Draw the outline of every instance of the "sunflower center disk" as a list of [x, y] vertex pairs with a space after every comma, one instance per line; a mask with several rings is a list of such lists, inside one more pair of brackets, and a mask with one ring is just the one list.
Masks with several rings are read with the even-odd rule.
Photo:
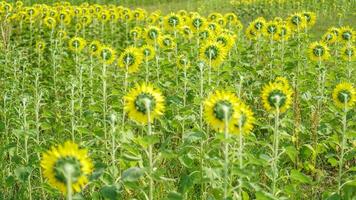
[[135, 103], [135, 107], [137, 111], [142, 113], [145, 114], [147, 113], [147, 105], [146, 105], [147, 103], [151, 113], [155, 109], [156, 103], [154, 98], [151, 94], [147, 93], [140, 93], [136, 98]]
[[55, 164], [54, 167], [54, 171], [55, 177], [58, 181], [63, 183], [66, 184], [68, 175], [69, 176], [71, 176], [71, 179], [72, 183], [76, 183], [81, 175], [81, 166], [80, 161], [73, 157], [62, 157], [64, 158], [60, 158]]
[[343, 90], [339, 92], [338, 95], [338, 100], [343, 103], [348, 103], [351, 99], [351, 95], [350, 91], [344, 90]]
[[231, 119], [233, 112], [232, 104], [228, 101], [220, 101], [216, 103], [213, 110], [214, 112], [215, 117], [221, 121], [224, 121], [226, 115], [228, 122]]
[[208, 59], [215, 60], [218, 56], [218, 52], [219, 54], [218, 50], [216, 46], [210, 46], [206, 49], [205, 53]]
[[276, 90], [274, 91], [272, 91], [269, 95], [268, 100], [269, 104], [273, 107], [278, 107], [280, 108], [285, 104], [286, 100], [286, 96], [282, 91]]
[[130, 54], [127, 54], [125, 55], [123, 60], [125, 65], [130, 66], [134, 64], [135, 60], [134, 56]]
[[324, 48], [321, 46], [316, 46], [313, 51], [314, 55], [318, 57], [321, 57], [324, 53]]

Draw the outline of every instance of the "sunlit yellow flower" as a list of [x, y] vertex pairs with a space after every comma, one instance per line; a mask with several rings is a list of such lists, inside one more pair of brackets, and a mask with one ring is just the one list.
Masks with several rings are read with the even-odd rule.
[[225, 126], [225, 122], [227, 122], [227, 127], [229, 132], [233, 132], [235, 128], [235, 122], [233, 119], [234, 114], [238, 109], [239, 100], [236, 95], [230, 92], [222, 91], [216, 91], [211, 93], [204, 102], [204, 117], [207, 123], [215, 130], [219, 132], [224, 131]]
[[106, 64], [112, 64], [114, 61], [116, 57], [116, 53], [115, 50], [108, 46], [104, 46], [102, 44], [98, 50], [98, 56], [101, 61]]
[[72, 19], [70, 13], [65, 11], [60, 11], [62, 12], [58, 13], [57, 18], [58, 18], [57, 20], [62, 24], [68, 25], [70, 24]]
[[194, 32], [198, 32], [203, 29], [204, 29], [207, 24], [206, 23], [206, 19], [198, 15], [193, 15], [195, 16], [192, 16], [189, 22], [189, 26], [190, 26], [192, 31]]
[[264, 27], [262, 31], [263, 31], [263, 33], [268, 39], [273, 40], [279, 40], [279, 36], [281, 35], [277, 34], [280, 32], [279, 29], [280, 28], [278, 23], [271, 21], [269, 22], [267, 22]]
[[329, 49], [325, 43], [321, 42], [314, 42], [309, 45], [308, 52], [309, 58], [314, 61], [323, 61], [328, 60], [330, 56]]
[[226, 57], [226, 51], [222, 44], [216, 41], [207, 41], [200, 49], [200, 54], [199, 58], [207, 64], [212, 66], [213, 67], [219, 67], [225, 59]]
[[266, 24], [266, 20], [262, 17], [260, 17], [256, 19], [250, 24], [252, 28], [253, 28], [255, 32], [262, 32]]
[[234, 126], [236, 133], [241, 134], [246, 134], [250, 133], [253, 128], [253, 124], [255, 123], [255, 119], [253, 115], [253, 113], [249, 106], [241, 102], [240, 102], [237, 107], [237, 109], [233, 117], [234, 122]]
[[339, 40], [342, 42], [346, 43], [350, 43], [354, 42], [356, 37], [355, 32], [351, 27], [347, 26], [345, 27], [341, 27], [340, 29], [339, 36]]
[[251, 24], [246, 28], [245, 32], [245, 36], [246, 34], [247, 39], [252, 40], [256, 40], [259, 36], [259, 32], [256, 31], [252, 24]]
[[98, 50], [100, 49], [102, 45], [99, 41], [95, 40], [93, 41], [88, 45], [89, 53], [92, 55], [96, 55], [98, 54]]
[[158, 118], [164, 114], [165, 108], [164, 101], [164, 97], [161, 92], [157, 89], [150, 85], [144, 84], [140, 85], [136, 85], [136, 87], [130, 90], [128, 94], [124, 98], [125, 102], [125, 106], [124, 108], [130, 118], [135, 121], [144, 124], [148, 124], [148, 110], [150, 115], [150, 124], [157, 118]]
[[45, 17], [47, 18], [43, 18], [45, 19], [43, 20], [45, 25], [49, 28], [52, 29], [56, 27], [56, 23], [57, 24], [55, 19], [51, 17]]
[[88, 15], [84, 15], [79, 18], [80, 23], [84, 26], [88, 26], [92, 23], [92, 19], [91, 15], [87, 14]]
[[71, 187], [74, 192], [79, 192], [85, 187], [88, 182], [88, 176], [92, 173], [93, 169], [93, 165], [92, 161], [89, 157], [86, 149], [79, 149], [78, 145], [72, 142], [67, 142], [57, 147], [52, 147], [52, 149], [43, 154], [40, 165], [43, 169], [43, 173], [44, 177], [48, 179], [49, 184], [61, 191], [63, 193], [67, 193], [66, 186], [67, 182], [69, 176], [72, 183]]
[[146, 42], [151, 43], [157, 43], [158, 41], [159, 36], [160, 38], [161, 33], [160, 29], [157, 27], [153, 26], [149, 26], [148, 28], [144, 30], [144, 36], [143, 36], [146, 40]]
[[156, 55], [154, 47], [151, 45], [145, 45], [141, 47], [141, 50], [144, 57], [146, 61], [149, 61], [155, 58], [155, 54]]
[[36, 43], [36, 47], [35, 45], [36, 50], [38, 53], [42, 53], [45, 49], [46, 47], [46, 43], [42, 40], [37, 40]]
[[235, 37], [234, 35], [230, 35], [225, 32], [223, 33], [221, 33], [214, 38], [215, 40], [223, 45], [223, 47], [226, 47], [228, 49], [232, 48], [234, 46], [235, 42]]
[[180, 32], [183, 37], [187, 39], [191, 39], [193, 37], [193, 33], [190, 27], [191, 26], [183, 26], [180, 28]]
[[82, 51], [85, 47], [86, 46], [86, 42], [83, 38], [79, 37], [75, 37], [71, 38], [68, 42], [68, 46], [71, 51], [78, 52]]
[[338, 38], [336, 34], [330, 31], [326, 32], [322, 37], [322, 41], [325, 43], [331, 45], [329, 44], [334, 44], [338, 39]]
[[307, 26], [310, 27], [314, 26], [316, 22], [316, 14], [313, 12], [304, 12], [302, 13], [306, 20]]
[[356, 50], [355, 46], [347, 45], [343, 47], [340, 51], [341, 56], [343, 59], [343, 60], [351, 62], [352, 61], [356, 60]]
[[136, 27], [132, 29], [131, 29], [129, 33], [130, 38], [135, 41], [136, 41], [141, 37], [142, 33], [142, 29], [140, 27]]
[[285, 86], [284, 84], [277, 82], [269, 82], [271, 83], [265, 85], [262, 90], [261, 96], [263, 105], [267, 112], [276, 112], [278, 107], [279, 112], [282, 113], [286, 111], [290, 106], [292, 102], [292, 91], [289, 86]]
[[302, 14], [298, 13], [296, 13], [288, 17], [286, 21], [287, 23], [293, 30], [300, 31], [306, 27], [307, 26], [307, 22], [306, 17], [305, 18]]
[[139, 68], [143, 61], [143, 53], [138, 48], [132, 47], [127, 47], [124, 52], [123, 51], [118, 59], [118, 66], [126, 70], [128, 70], [128, 73], [132, 73], [137, 72]]
[[175, 31], [179, 29], [183, 24], [183, 22], [180, 16], [174, 13], [172, 13], [164, 17], [163, 21], [164, 27], [167, 30], [173, 30]]
[[158, 42], [160, 47], [165, 50], [171, 50], [175, 48], [176, 47], [176, 43], [172, 36], [168, 35], [164, 35], [160, 37], [159, 38]]
[[289, 40], [290, 37], [292, 33], [290, 27], [287, 25], [280, 25], [279, 30], [279, 34], [278, 32], [279, 38], [280, 40], [285, 41]]
[[177, 66], [182, 69], [186, 68], [184, 69], [186, 69], [190, 67], [190, 62], [188, 56], [186, 54], [182, 54], [178, 56], [176, 62]]
[[59, 30], [57, 33], [57, 37], [61, 40], [63, 40], [67, 38], [67, 34], [66, 31], [62, 30]]
[[334, 89], [332, 93], [333, 100], [335, 104], [338, 108], [342, 109], [346, 108], [347, 109], [351, 108], [355, 105], [356, 99], [356, 93], [355, 89], [351, 83], [343, 82], [341, 83], [339, 83]]
[[209, 22], [210, 21], [211, 22], [216, 20], [217, 19], [222, 17], [224, 16], [220, 13], [214, 12], [212, 13], [210, 13], [207, 18]]

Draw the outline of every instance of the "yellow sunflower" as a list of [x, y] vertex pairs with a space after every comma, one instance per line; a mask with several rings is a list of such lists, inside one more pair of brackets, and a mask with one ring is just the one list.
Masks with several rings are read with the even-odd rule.
[[216, 40], [218, 42], [222, 44], [222, 46], [227, 48], [228, 49], [232, 48], [234, 46], [235, 42], [235, 36], [233, 35], [231, 35], [227, 33], [221, 33], [215, 37], [214, 40]]
[[173, 37], [167, 34], [168, 35], [164, 35], [160, 37], [159, 36], [158, 43], [159, 45], [162, 49], [167, 50], [171, 50], [175, 48], [176, 47], [176, 43]]
[[45, 49], [46, 47], [46, 43], [42, 40], [37, 40], [35, 46], [35, 48], [38, 53], [42, 53]]
[[343, 60], [351, 62], [352, 61], [356, 60], [356, 50], [355, 46], [347, 45], [345, 46], [340, 50], [341, 56], [343, 59]]
[[213, 67], [219, 67], [225, 59], [227, 54], [225, 49], [222, 45], [222, 44], [216, 41], [207, 41], [200, 49], [200, 59], [206, 63], [207, 64], [212, 66]]
[[183, 37], [187, 39], [191, 39], [193, 36], [193, 32], [190, 27], [191, 26], [185, 26], [187, 25], [183, 26], [180, 28], [180, 32]]
[[167, 30], [173, 30], [175, 31], [179, 29], [179, 27], [183, 25], [183, 22], [180, 16], [174, 13], [172, 13], [164, 17], [163, 21], [164, 27]]
[[335, 104], [338, 108], [343, 109], [346, 107], [346, 109], [351, 108], [355, 105], [356, 99], [356, 92], [352, 84], [351, 83], [343, 82], [344, 83], [339, 83], [334, 89], [332, 93], [332, 97]]
[[43, 21], [44, 21], [44, 23], [47, 27], [51, 29], [55, 28], [57, 23], [55, 19], [52, 17], [45, 17]]
[[149, 26], [144, 32], [144, 36], [143, 36], [145, 39], [147, 43], [157, 43], [158, 41], [159, 36], [160, 38], [161, 33], [160, 29], [158, 27], [154, 26]]
[[43, 173], [44, 177], [48, 179], [49, 184], [61, 191], [62, 193], [66, 193], [66, 185], [68, 180], [68, 176], [71, 176], [72, 187], [73, 192], [80, 192], [83, 187], [88, 183], [88, 176], [92, 173], [93, 169], [93, 165], [92, 161], [89, 157], [86, 149], [79, 149], [79, 146], [77, 144], [68, 141], [61, 145], [56, 148], [52, 146], [52, 149], [43, 154], [40, 165], [43, 169]]
[[266, 20], [262, 17], [260, 17], [256, 19], [252, 22], [251, 21], [251, 26], [254, 30], [256, 32], [262, 32], [266, 24]]
[[102, 45], [99, 41], [95, 40], [93, 41], [88, 45], [89, 51], [90, 54], [93, 55], [97, 55], [98, 51]]
[[271, 83], [265, 85], [262, 90], [261, 96], [263, 105], [267, 112], [276, 112], [278, 107], [279, 108], [279, 112], [282, 113], [286, 111], [290, 106], [292, 102], [292, 91], [289, 87], [282, 84], [278, 82], [269, 82]]
[[329, 31], [325, 33], [322, 37], [322, 41], [327, 44], [334, 44], [338, 39], [337, 35], [333, 32]]
[[321, 42], [314, 42], [309, 45], [308, 52], [309, 58], [314, 61], [323, 61], [328, 60], [330, 56], [329, 49], [325, 43]]
[[118, 59], [118, 66], [124, 69], [128, 70], [128, 73], [133, 73], [137, 72], [139, 68], [143, 61], [143, 53], [138, 48], [132, 47], [127, 47], [124, 52], [123, 51]]
[[198, 15], [193, 15], [195, 16], [192, 16], [189, 22], [190, 27], [193, 32], [197, 32], [201, 30], [205, 27], [207, 23], [206, 24], [206, 19]]
[[255, 40], [259, 37], [260, 33], [256, 31], [252, 24], [251, 24], [246, 28], [245, 32], [245, 36], [246, 34], [247, 39], [251, 40]]
[[129, 37], [133, 40], [135, 41], [139, 39], [141, 37], [142, 33], [142, 29], [140, 27], [136, 27], [132, 29], [131, 29], [129, 33]]
[[301, 14], [300, 13], [296, 13], [288, 17], [286, 21], [289, 26], [294, 30], [298, 31], [302, 31], [300, 30], [303, 29], [307, 26], [307, 21], [305, 17]]
[[244, 135], [250, 133], [253, 128], [253, 124], [255, 123], [255, 119], [253, 115], [253, 113], [249, 106], [243, 103], [239, 103], [236, 111], [234, 114], [234, 127], [237, 132], [235, 133], [241, 134], [240, 129]]
[[279, 29], [279, 33], [278, 33], [280, 41], [281, 40], [286, 41], [290, 38], [291, 34], [291, 30], [289, 26], [285, 25], [280, 25]]
[[57, 37], [61, 40], [63, 40], [67, 38], [67, 34], [66, 31], [63, 30], [59, 30], [56, 35], [57, 35]]
[[149, 61], [155, 58], [155, 50], [153, 46], [151, 45], [145, 45], [141, 47], [141, 50], [144, 57], [146, 61]]
[[140, 85], [136, 85], [136, 87], [130, 90], [128, 94], [124, 98], [126, 103], [124, 108], [130, 118], [135, 121], [143, 124], [147, 124], [148, 122], [147, 112], [150, 111], [150, 121], [151, 123], [157, 118], [163, 115], [165, 110], [164, 97], [161, 92], [157, 89], [153, 88], [153, 85], [142, 84]]
[[339, 40], [342, 42], [347, 43], [351, 43], [355, 41], [356, 35], [355, 37], [355, 32], [351, 27], [347, 26], [345, 27], [341, 27], [340, 29], [339, 36]]
[[274, 82], [279, 83], [286, 87], [290, 87], [288, 79], [284, 77], [278, 76], [280, 77], [277, 77], [274, 81]]
[[74, 52], [78, 52], [82, 51], [85, 47], [86, 46], [86, 42], [83, 38], [79, 37], [75, 37], [71, 38], [68, 42], [68, 46], [70, 50]]
[[211, 13], [210, 13], [207, 18], [209, 22], [215, 21], [218, 17], [219, 18], [223, 17], [223, 15], [219, 13], [215, 12]]
[[108, 64], [108, 65], [113, 63], [116, 57], [116, 53], [115, 50], [108, 46], [100, 46], [98, 50], [98, 56], [101, 61], [106, 64]]
[[235, 128], [233, 118], [234, 114], [238, 109], [239, 100], [236, 96], [236, 95], [230, 92], [222, 91], [216, 91], [212, 93], [211, 93], [208, 97], [204, 102], [204, 117], [207, 123], [215, 130], [219, 132], [220, 132], [224, 131], [225, 125], [225, 119], [226, 119], [228, 123], [228, 127], [229, 132], [233, 132]]
[[316, 21], [316, 14], [313, 12], [304, 12], [302, 13], [306, 20], [307, 25], [309, 28], [315, 25]]
[[185, 68], [186, 69], [190, 67], [190, 62], [188, 56], [186, 54], [182, 54], [178, 56], [176, 62], [176, 63], [178, 67], [178, 68], [183, 69]]
[[275, 40], [279, 40], [279, 36], [281, 35], [277, 34], [280, 32], [279, 29], [280, 28], [278, 23], [273, 21], [269, 21], [271, 22], [267, 22], [262, 31], [263, 31], [263, 34], [269, 39]]

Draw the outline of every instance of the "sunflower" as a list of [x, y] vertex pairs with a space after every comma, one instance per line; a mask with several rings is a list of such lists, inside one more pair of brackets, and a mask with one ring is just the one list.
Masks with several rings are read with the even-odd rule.
[[283, 24], [283, 19], [280, 17], [276, 17], [272, 20], [275, 22], [279, 24]]
[[58, 13], [57, 18], [58, 18], [57, 20], [62, 24], [68, 25], [70, 24], [72, 19], [69, 12], [64, 11], [60, 11], [62, 12]]
[[143, 61], [143, 53], [138, 48], [132, 47], [127, 47], [124, 52], [123, 51], [118, 59], [118, 66], [120, 67], [128, 70], [128, 73], [132, 73], [137, 72], [139, 68]]
[[330, 31], [326, 32], [322, 37], [322, 40], [320, 40], [327, 44], [332, 44], [336, 42], [338, 38], [336, 34]]
[[253, 128], [253, 124], [255, 123], [255, 119], [253, 115], [253, 113], [249, 106], [248, 106], [243, 103], [239, 103], [236, 111], [234, 114], [234, 127], [238, 134], [242, 133], [239, 131], [241, 130], [243, 134], [247, 134], [250, 133]]
[[206, 25], [206, 19], [198, 15], [195, 15], [191, 17], [189, 24], [191, 28], [191, 29], [193, 32], [197, 32], [203, 29]]
[[174, 13], [172, 13], [164, 17], [163, 21], [164, 27], [167, 30], [174, 30], [174, 31], [178, 29], [179, 29], [180, 25], [181, 27], [183, 23], [181, 17], [178, 15]]
[[63, 30], [59, 30], [56, 35], [57, 35], [57, 37], [61, 40], [66, 39], [67, 35], [66, 31]]
[[299, 31], [304, 28], [305, 28], [307, 24], [307, 20], [306, 19], [303, 15], [299, 13], [296, 13], [292, 15], [287, 18], [287, 20], [286, 20], [288, 25], [294, 30]]
[[82, 16], [79, 18], [80, 23], [85, 27], [90, 25], [91, 24], [93, 19], [92, 19], [91, 15], [87, 14]]
[[227, 48], [228, 49], [229, 49], [233, 47], [235, 43], [235, 37], [234, 35], [230, 35], [226, 33], [222, 33], [218, 35], [214, 38], [217, 42], [218, 42], [222, 44], [222, 46]]
[[226, 19], [223, 17], [221, 17], [215, 20], [221, 27], [225, 27], [227, 23]]
[[66, 193], [67, 176], [71, 176], [72, 188], [73, 192], [80, 192], [83, 187], [88, 183], [88, 176], [92, 173], [93, 169], [93, 165], [92, 161], [89, 157], [86, 149], [79, 149], [78, 145], [72, 142], [65, 142], [64, 144], [57, 147], [58, 148], [52, 147], [52, 149], [43, 154], [40, 165], [43, 169], [43, 174], [48, 180], [49, 184], [58, 189], [63, 193]]
[[182, 54], [178, 56], [176, 62], [176, 63], [178, 67], [179, 68], [184, 69], [185, 67], [185, 69], [190, 67], [190, 62], [188, 56], [186, 54]]
[[231, 13], [226, 13], [224, 16], [224, 17], [226, 20], [227, 24], [231, 24], [230, 25], [236, 22], [238, 19], [237, 15], [235, 13], [229, 12]]
[[347, 45], [345, 46], [340, 50], [341, 52], [341, 56], [343, 59], [343, 60], [351, 62], [352, 61], [356, 60], [356, 50], [355, 46]]
[[233, 132], [233, 131], [235, 127], [233, 118], [234, 114], [238, 109], [239, 100], [236, 96], [236, 95], [230, 92], [222, 91], [216, 91], [212, 93], [211, 93], [208, 97], [204, 102], [204, 116], [207, 123], [215, 130], [220, 132], [224, 131], [225, 125], [225, 119], [227, 119], [229, 132]]
[[332, 93], [332, 97], [335, 104], [338, 108], [342, 109], [346, 108], [351, 108], [355, 105], [356, 99], [356, 92], [352, 84], [351, 83], [343, 82], [341, 83], [339, 83], [334, 89]]
[[226, 56], [226, 51], [225, 49], [220, 42], [214, 41], [207, 41], [200, 49], [200, 59], [205, 62], [205, 63], [210, 65], [210, 63], [212, 67], [218, 67], [224, 60]]
[[277, 77], [274, 81], [274, 82], [282, 84], [284, 86], [289, 88], [290, 87], [288, 79], [284, 77], [278, 76], [280, 77]]
[[219, 18], [223, 17], [223, 15], [219, 13], [215, 12], [211, 13], [210, 13], [207, 18], [209, 22], [210, 20], [210, 22], [214, 21]]
[[330, 56], [329, 49], [325, 43], [321, 42], [315, 42], [310, 44], [308, 50], [309, 58], [314, 61], [321, 61], [328, 60]]
[[135, 88], [131, 89], [128, 94], [124, 98], [126, 103], [124, 108], [130, 118], [135, 121], [144, 124], [148, 124], [147, 112], [149, 107], [151, 123], [157, 118], [163, 115], [165, 108], [164, 101], [164, 97], [160, 91], [156, 89], [151, 85], [143, 84], [139, 85], [137, 84]]
[[279, 108], [279, 112], [282, 113], [286, 111], [290, 106], [292, 102], [292, 91], [289, 86], [285, 86], [285, 85], [278, 82], [270, 82], [270, 83], [264, 86], [262, 90], [261, 96], [263, 105], [267, 112], [276, 112], [277, 108]]
[[256, 31], [252, 24], [251, 24], [246, 28], [245, 32], [245, 36], [246, 34], [247, 39], [252, 40], [256, 40], [259, 36], [260, 35], [259, 32]]
[[308, 28], [309, 27], [311, 27], [315, 25], [316, 21], [316, 14], [313, 12], [304, 12], [302, 13], [306, 20]]
[[256, 32], [262, 32], [266, 24], [266, 20], [262, 17], [260, 17], [256, 19], [251, 23], [251, 26], [254, 30]]
[[208, 40], [212, 38], [213, 36], [214, 35], [215, 35], [211, 30], [207, 29], [202, 29], [204, 30], [200, 30], [197, 34], [197, 35], [201, 42], [207, 41]]
[[221, 26], [218, 24], [214, 22], [210, 22], [207, 24], [207, 28], [211, 31], [215, 33], [220, 33], [221, 31]]
[[281, 39], [278, 37], [281, 36], [277, 33], [279, 33], [279, 24], [275, 22], [271, 21], [269, 22], [267, 22], [262, 31], [263, 31], [263, 34], [268, 38], [273, 40], [277, 40]]
[[169, 35], [164, 35], [160, 37], [159, 36], [158, 42], [160, 47], [165, 50], [171, 50], [175, 48], [176, 47], [176, 43], [173, 37]]
[[338, 37], [340, 33], [340, 29], [335, 27], [332, 27], [328, 29], [327, 32], [330, 32], [334, 34]]
[[90, 54], [93, 55], [97, 55], [98, 51], [101, 47], [102, 45], [99, 41], [95, 40], [93, 41], [88, 45], [89, 51]]
[[74, 52], [78, 52], [82, 51], [85, 47], [86, 46], [86, 42], [83, 38], [79, 37], [75, 37], [71, 38], [68, 42], [68, 46], [70, 50]]
[[42, 40], [37, 40], [35, 46], [35, 48], [38, 53], [42, 53], [46, 47], [46, 43]]
[[100, 46], [98, 50], [98, 56], [101, 61], [106, 64], [112, 64], [114, 61], [116, 57], [116, 53], [115, 50], [108, 46]]
[[141, 37], [142, 33], [142, 29], [140, 27], [136, 27], [132, 29], [131, 29], [129, 33], [129, 37], [133, 40], [135, 41], [139, 39]]
[[144, 34], [144, 38], [145, 38], [147, 43], [154, 43], [158, 42], [158, 38], [160, 37], [161, 33], [160, 29], [158, 27], [154, 26], [149, 26], [146, 30], [145, 28]]
[[155, 58], [155, 50], [153, 46], [149, 45], [145, 45], [141, 47], [141, 50], [144, 57], [146, 61], [149, 61]]
[[285, 25], [280, 25], [278, 35], [279, 35], [279, 39], [285, 41], [286, 41], [290, 38], [291, 34], [291, 30], [289, 26]]
[[356, 37], [355, 35], [355, 31], [353, 31], [353, 29], [351, 27], [347, 26], [345, 27], [341, 27], [340, 30], [339, 35], [339, 39], [341, 42], [350, 43], [354, 42]]
[[44, 21], [44, 23], [47, 27], [51, 29], [55, 28], [57, 23], [55, 19], [52, 17], [45, 17], [43, 21]]
[[191, 39], [193, 37], [193, 33], [190, 27], [191, 26], [185, 26], [187, 25], [183, 26], [180, 28], [180, 32], [183, 37], [187, 39]]

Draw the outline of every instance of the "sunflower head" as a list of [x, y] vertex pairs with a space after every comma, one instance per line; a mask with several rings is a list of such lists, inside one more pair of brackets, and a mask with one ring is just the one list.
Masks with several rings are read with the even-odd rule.
[[278, 35], [279, 35], [279, 39], [282, 40], [286, 41], [290, 38], [291, 34], [291, 30], [289, 26], [287, 25], [280, 25]]
[[294, 30], [299, 31], [304, 28], [305, 28], [307, 24], [307, 20], [306, 19], [303, 15], [299, 13], [294, 13], [296, 14], [293, 14], [287, 18], [287, 24]]
[[223, 45], [219, 42], [215, 41], [207, 41], [200, 49], [200, 59], [206, 63], [207, 64], [212, 66], [213, 67], [219, 67], [224, 60], [226, 56], [226, 48], [222, 46]]
[[161, 33], [160, 29], [157, 27], [153, 26], [149, 26], [146, 30], [145, 28], [145, 32], [144, 36], [147, 42], [158, 42], [158, 38], [160, 37]]
[[355, 46], [349, 45], [344, 46], [340, 51], [341, 55], [341, 56], [343, 59], [343, 60], [351, 62], [352, 61], [356, 60], [356, 50]]
[[66, 31], [62, 30], [59, 30], [56, 35], [57, 35], [57, 37], [61, 40], [65, 40], [63, 39], [67, 38], [67, 34]]
[[101, 61], [106, 64], [112, 64], [114, 61], [116, 57], [116, 53], [115, 50], [108, 46], [103, 46], [101, 45], [98, 50], [98, 56]]
[[84, 15], [79, 18], [80, 23], [84, 26], [89, 26], [92, 22], [92, 16], [88, 14]]
[[79, 37], [75, 37], [71, 38], [68, 42], [68, 46], [71, 51], [76, 52], [80, 52], [84, 49], [86, 45], [86, 41], [83, 38]]
[[236, 110], [238, 110], [238, 106], [239, 102], [238, 98], [232, 93], [224, 91], [216, 91], [212, 93], [208, 96], [208, 97], [204, 102], [204, 116], [206, 121], [214, 130], [219, 131], [223, 131], [225, 127], [225, 122], [227, 122], [229, 132], [232, 132], [234, 129], [234, 122], [233, 117]]
[[195, 15], [191, 17], [190, 22], [190, 24], [189, 22], [191, 28], [194, 32], [198, 32], [200, 30], [204, 29], [204, 28], [206, 25], [206, 19], [198, 15]]
[[180, 28], [180, 32], [183, 37], [187, 39], [191, 39], [193, 36], [193, 32], [191, 28], [189, 27], [191, 26], [183, 26]]
[[356, 99], [356, 93], [355, 89], [351, 83], [344, 82], [339, 84], [334, 88], [334, 89], [332, 93], [332, 97], [335, 104], [338, 108], [343, 109], [347, 109], [351, 108], [355, 105]]
[[129, 33], [129, 37], [133, 40], [137, 40], [141, 37], [142, 33], [142, 29], [138, 27], [134, 27], [136, 28], [131, 29]]
[[148, 124], [148, 113], [150, 117], [150, 124], [157, 118], [163, 115], [165, 109], [164, 102], [164, 97], [158, 89], [155, 89], [152, 85], [142, 84], [140, 85], [136, 85], [136, 87], [130, 90], [128, 94], [124, 97], [125, 101], [125, 110], [128, 114], [129, 118], [137, 122], [144, 124]]
[[256, 19], [251, 23], [251, 26], [254, 30], [256, 32], [262, 32], [266, 24], [266, 20], [262, 17], [260, 17]]
[[250, 133], [253, 128], [253, 125], [255, 122], [256, 121], [253, 115], [253, 113], [249, 106], [243, 103], [239, 103], [236, 111], [234, 114], [234, 127], [238, 134], [246, 134]]
[[42, 40], [37, 40], [35, 46], [36, 44], [35, 48], [38, 53], [42, 53], [45, 49], [46, 47], [46, 43]]
[[245, 35], [247, 38], [247, 39], [251, 40], [255, 40], [259, 37], [260, 33], [256, 31], [253, 25], [254, 24], [250, 24], [246, 29], [245, 31]]
[[332, 44], [336, 42], [338, 38], [336, 34], [333, 32], [329, 31], [325, 33], [322, 37], [322, 41], [327, 44]]
[[355, 41], [356, 35], [355, 37], [355, 32], [351, 27], [347, 26], [345, 27], [341, 27], [340, 29], [339, 36], [339, 40], [342, 42], [347, 43], [351, 43]]
[[177, 66], [182, 69], [186, 69], [190, 67], [190, 62], [188, 57], [187, 54], [182, 54], [178, 56], [176, 62]]
[[44, 23], [47, 27], [51, 29], [55, 28], [57, 24], [56, 20], [52, 17], [45, 17], [44, 19]]
[[123, 51], [118, 59], [118, 66], [127, 70], [128, 70], [129, 73], [133, 73], [138, 71], [139, 68], [143, 61], [143, 55], [141, 50], [135, 47], [127, 47], [124, 52]]
[[155, 59], [155, 50], [153, 46], [151, 45], [145, 45], [141, 47], [141, 50], [144, 57], [147, 61], [152, 60], [154, 57]]
[[176, 43], [173, 37], [167, 34], [168, 35], [164, 35], [160, 37], [159, 36], [158, 42], [161, 48], [165, 50], [171, 50], [175, 48], [176, 47]]
[[267, 112], [276, 112], [278, 109], [280, 113], [286, 112], [285, 111], [290, 107], [292, 100], [291, 101], [292, 96], [292, 91], [289, 86], [287, 86], [279, 82], [271, 82], [263, 87], [262, 94], [261, 93], [262, 101], [263, 105]]
[[79, 149], [78, 145], [72, 142], [67, 142], [57, 147], [52, 147], [52, 149], [43, 154], [41, 162], [41, 166], [43, 169], [43, 174], [45, 178], [47, 178], [49, 183], [54, 187], [60, 190], [61, 192], [66, 193], [66, 185], [69, 178], [70, 177], [72, 185], [72, 190], [76, 192], [80, 192], [83, 187], [88, 183], [88, 176], [92, 173], [93, 169], [93, 164], [91, 160], [88, 155], [87, 150], [83, 149]]
[[316, 22], [316, 14], [313, 12], [304, 12], [302, 13], [306, 20], [306, 25], [309, 27], [313, 26]]
[[95, 40], [93, 41], [88, 45], [89, 53], [92, 55], [97, 55], [98, 51], [101, 47], [102, 45], [99, 41]]
[[269, 21], [271, 22], [267, 22], [262, 31], [263, 31], [264, 35], [268, 38], [274, 40], [278, 40], [280, 35], [277, 33], [280, 33], [279, 28], [280, 30], [280, 25], [277, 23], [273, 21]]
[[329, 49], [325, 43], [321, 42], [315, 42], [310, 44], [308, 50], [309, 58], [314, 61], [323, 61], [328, 60], [330, 56]]
[[164, 28], [168, 30], [175, 30], [179, 29], [180, 25], [181, 27], [183, 23], [180, 15], [173, 13], [170, 14], [164, 17], [163, 21], [164, 25]]

